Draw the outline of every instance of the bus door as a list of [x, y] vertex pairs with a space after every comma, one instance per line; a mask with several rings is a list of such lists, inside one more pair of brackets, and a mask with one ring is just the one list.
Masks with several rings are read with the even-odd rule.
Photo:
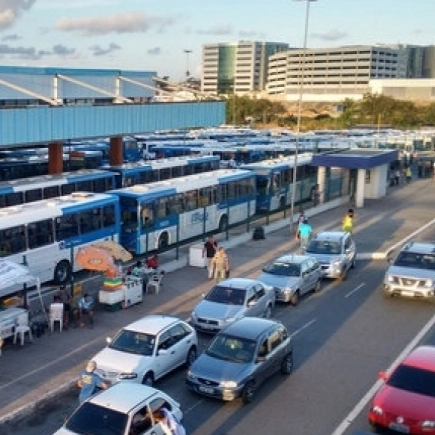
[[156, 208], [154, 200], [146, 200], [140, 204], [139, 227], [138, 236], [139, 252], [143, 253], [154, 250], [156, 245]]

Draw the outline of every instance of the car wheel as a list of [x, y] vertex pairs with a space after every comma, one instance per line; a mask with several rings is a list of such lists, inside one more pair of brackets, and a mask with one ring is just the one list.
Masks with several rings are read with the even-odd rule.
[[254, 381], [249, 381], [246, 385], [242, 393], [242, 399], [243, 403], [247, 404], [252, 402], [254, 397], [255, 391], [255, 385]]
[[356, 253], [353, 259], [351, 264], [351, 268], [354, 269], [356, 266]]
[[292, 296], [290, 300], [291, 305], [295, 306], [298, 305], [299, 301], [299, 290], [296, 290]]
[[152, 387], [154, 383], [154, 377], [152, 373], [148, 372], [143, 378], [142, 380], [142, 384], [148, 386]]
[[195, 347], [191, 347], [187, 355], [185, 364], [187, 368], [189, 368], [197, 358], [197, 351]]
[[272, 317], [272, 308], [269, 304], [266, 309], [264, 314], [264, 318], [268, 319]]
[[292, 353], [290, 353], [286, 355], [281, 364], [281, 373], [285, 375], [289, 375], [292, 373], [293, 367], [293, 357]]
[[317, 281], [314, 287], [314, 292], [316, 293], [320, 291], [321, 289], [322, 283], [321, 285], [321, 281], [320, 279], [318, 280]]
[[339, 279], [342, 281], [346, 280], [347, 276], [347, 271], [346, 267], [344, 267], [340, 275]]

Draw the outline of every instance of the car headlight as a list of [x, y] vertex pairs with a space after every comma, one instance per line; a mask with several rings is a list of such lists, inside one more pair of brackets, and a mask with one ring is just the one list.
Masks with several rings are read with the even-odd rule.
[[229, 317], [228, 317], [224, 319], [224, 322], [227, 323], [233, 323], [236, 319], [237, 321], [237, 318], [233, 316]]
[[393, 275], [387, 274], [386, 277], [386, 281], [391, 283], [394, 282], [394, 277]]
[[225, 388], [236, 388], [237, 386], [237, 382], [233, 381], [221, 381], [220, 383], [220, 387]]
[[194, 376], [191, 370], [188, 370], [187, 373], [187, 378], [191, 379], [192, 380], [196, 380], [196, 376]]
[[428, 288], [434, 287], [433, 286], [433, 280], [429, 279], [425, 281], [425, 285], [424, 286]]
[[339, 257], [338, 259], [335, 259], [331, 261], [331, 267], [334, 268], [340, 268], [342, 263], [342, 261]]
[[424, 420], [421, 424], [422, 428], [428, 429], [431, 428], [435, 428], [435, 421], [433, 420]]
[[384, 415], [383, 414], [383, 409], [380, 407], [376, 405], [372, 407], [372, 412], [380, 416]]
[[127, 380], [136, 379], [138, 377], [137, 373], [123, 373], [119, 374], [119, 379], [122, 380]]
[[284, 293], [286, 294], [290, 294], [294, 291], [289, 287], [285, 287], [283, 290]]
[[195, 311], [192, 311], [191, 314], [191, 318], [193, 319], [197, 319], [197, 316]]

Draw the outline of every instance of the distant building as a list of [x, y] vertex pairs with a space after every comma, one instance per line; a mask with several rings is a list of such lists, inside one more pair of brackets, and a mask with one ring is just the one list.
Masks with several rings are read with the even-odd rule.
[[203, 46], [202, 57], [202, 66], [201, 91], [205, 93], [222, 94], [230, 94], [235, 93], [239, 95], [255, 93], [260, 92], [266, 89], [267, 80], [268, 60], [271, 55], [288, 50], [288, 44], [284, 43], [269, 42], [239, 41], [240, 42], [228, 43], [209, 44]]
[[434, 48], [402, 45], [357, 45], [334, 48], [308, 49], [296, 49], [272, 55], [269, 60], [267, 94], [274, 99], [290, 101], [297, 101], [301, 95], [304, 102], [335, 102], [342, 101], [347, 98], [356, 100], [360, 99], [367, 93], [373, 92], [369, 81], [376, 79], [381, 79], [385, 82], [396, 79], [435, 77]]

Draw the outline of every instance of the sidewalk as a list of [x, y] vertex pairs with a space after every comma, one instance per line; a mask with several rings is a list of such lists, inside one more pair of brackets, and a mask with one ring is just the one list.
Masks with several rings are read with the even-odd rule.
[[[211, 287], [205, 269], [188, 266], [188, 249], [183, 248], [178, 259], [162, 265], [162, 269], [167, 271], [162, 292], [145, 296], [143, 303], [118, 312], [98, 311], [95, 318], [95, 327], [91, 329], [72, 329], [51, 335], [46, 334], [23, 346], [5, 343], [0, 360], [0, 431], [3, 424], [30, 413], [42, 403], [55, 398], [75, 385], [75, 380], [89, 358], [105, 345], [105, 337], [111, 335], [119, 328], [146, 314], [153, 312], [163, 312], [185, 318], [189, 317], [192, 305]], [[387, 252], [409, 235], [424, 229], [423, 238], [435, 239], [435, 232], [432, 226], [433, 214], [434, 181], [421, 179], [406, 185], [389, 189], [388, 196], [380, 200], [367, 200], [363, 209], [356, 209], [355, 236], [360, 259], [384, 259]], [[252, 232], [235, 236], [226, 241], [220, 236], [221, 244], [227, 247], [231, 263], [232, 276], [256, 276], [264, 264], [281, 254], [296, 248], [294, 237], [290, 237], [289, 218], [265, 226], [266, 236], [264, 240], [252, 240]], [[339, 229], [342, 218], [349, 207], [349, 203], [343, 203], [325, 212], [325, 204], [305, 211], [316, 231], [327, 229]]]

